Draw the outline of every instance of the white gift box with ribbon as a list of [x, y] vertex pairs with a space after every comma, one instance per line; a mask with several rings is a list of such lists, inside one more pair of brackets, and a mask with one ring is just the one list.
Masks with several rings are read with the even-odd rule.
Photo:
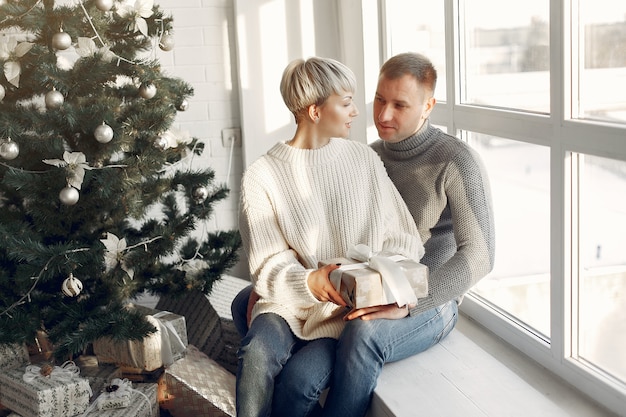
[[60, 366], [47, 365], [43, 366], [29, 365], [24, 368], [4, 369], [0, 375], [0, 403], [24, 417], [70, 417], [84, 412], [88, 407], [92, 392], [88, 380], [79, 376], [81, 370], [72, 362], [67, 362]]
[[368, 246], [360, 244], [351, 247], [345, 257], [320, 261], [320, 266], [324, 265], [341, 263], [341, 267], [331, 272], [330, 280], [348, 304], [352, 307], [359, 308], [396, 303], [398, 306], [417, 305], [418, 299], [428, 295], [428, 267], [420, 263], [400, 255], [383, 252], [374, 254]]

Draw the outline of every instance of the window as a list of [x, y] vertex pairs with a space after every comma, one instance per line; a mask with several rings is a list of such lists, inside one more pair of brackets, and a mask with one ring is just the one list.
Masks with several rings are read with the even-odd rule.
[[474, 288], [474, 292], [485, 301], [546, 338], [550, 336], [550, 177], [550, 151], [548, 147], [490, 136], [469, 133], [470, 143], [481, 154], [490, 178], [495, 216], [496, 244], [496, 259], [493, 271]]
[[445, 21], [444, 1], [420, 2], [401, 0], [387, 0], [385, 15], [386, 19], [385, 26], [387, 30], [387, 42], [386, 47], [388, 56], [392, 56], [398, 53], [410, 51], [422, 53], [430, 58], [439, 75], [435, 96], [438, 101], [446, 101], [446, 79], [444, 75], [446, 67], [445, 52]]
[[616, 351], [617, 346], [626, 347], [626, 270], [626, 251], [623, 246], [626, 239], [626, 179], [626, 162], [589, 155], [580, 155], [578, 159], [580, 175], [579, 189], [580, 211], [580, 246], [577, 297], [579, 316], [576, 358], [598, 367], [622, 381], [626, 381], [626, 354]]
[[616, 87], [626, 85], [626, 3], [615, 0], [580, 0], [577, 27], [579, 57], [578, 65], [579, 71], [579, 96], [577, 112], [577, 117], [614, 122], [626, 122], [626, 95], [623, 88]]
[[626, 311], [626, 249], [626, 102], [626, 3], [620, 0], [590, 0], [506, 2], [495, 0], [448, 0], [425, 4], [407, 0], [380, 0], [382, 60], [404, 51], [418, 51], [430, 57], [438, 70], [437, 104], [431, 116], [432, 122], [471, 144], [481, 155], [489, 173], [493, 192], [496, 227], [496, 263], [493, 271], [476, 286], [461, 306], [462, 310], [542, 364], [617, 413], [623, 412], [626, 388]]
[[512, 2], [485, 0], [467, 0], [461, 14], [465, 28], [461, 42], [463, 54], [464, 82], [461, 83], [464, 95], [461, 100], [465, 103], [509, 108], [548, 113], [550, 105], [549, 96], [549, 66], [550, 62], [549, 29], [549, 3], [544, 0], [530, 0], [522, 2]]

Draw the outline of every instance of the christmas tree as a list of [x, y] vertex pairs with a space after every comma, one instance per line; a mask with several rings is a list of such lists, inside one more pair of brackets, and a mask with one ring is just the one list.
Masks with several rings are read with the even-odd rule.
[[192, 168], [192, 160], [202, 154], [204, 143], [172, 127], [178, 111], [186, 111], [193, 89], [185, 81], [164, 75], [156, 58], [157, 48], [167, 52], [173, 48], [173, 20], [151, 1], [77, 0], [0, 0], [0, 127], [0, 343], [34, 343], [36, 334], [44, 330], [54, 347], [54, 356], [61, 361], [82, 353], [89, 343], [104, 335], [119, 340], [139, 340], [156, 330], [141, 314], [123, 306], [145, 292], [156, 295], [183, 296], [189, 291], [210, 292], [213, 283], [236, 262], [240, 239], [237, 231], [201, 232], [201, 226], [212, 214], [212, 205], [228, 196], [227, 186], [215, 184], [214, 173], [210, 168]]

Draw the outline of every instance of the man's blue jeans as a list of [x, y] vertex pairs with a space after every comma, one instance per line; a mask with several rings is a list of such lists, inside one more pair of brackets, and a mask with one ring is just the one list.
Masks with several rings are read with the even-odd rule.
[[[282, 375], [277, 378], [271, 415], [307, 415], [289, 413], [294, 410], [314, 410], [315, 393], [320, 393], [325, 389], [323, 375], [332, 375], [331, 386], [324, 407], [323, 416], [328, 417], [361, 417], [365, 415], [369, 406], [372, 394], [384, 363], [398, 361], [426, 350], [447, 336], [457, 323], [458, 307], [456, 301], [452, 301], [417, 315], [397, 320], [379, 320], [365, 321], [357, 319], [347, 322], [336, 346], [336, 361], [332, 362], [333, 355], [325, 350], [331, 348], [332, 343], [327, 343], [321, 346], [306, 345], [312, 350], [316, 350], [315, 354], [308, 354], [305, 361], [294, 360], [295, 355], [286, 363], [298, 371]], [[232, 305], [233, 318], [238, 331], [245, 334], [247, 328], [246, 321], [247, 301], [252, 288], [246, 288], [236, 297]], [[318, 362], [317, 355], [324, 359]], [[330, 366], [322, 370], [320, 366]]]

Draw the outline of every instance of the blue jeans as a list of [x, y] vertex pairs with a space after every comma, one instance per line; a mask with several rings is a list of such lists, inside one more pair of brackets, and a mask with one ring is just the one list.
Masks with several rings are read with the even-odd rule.
[[[324, 338], [306, 341], [297, 338], [291, 331], [286, 321], [276, 314], [267, 313], [257, 316], [243, 339], [238, 354], [238, 366], [236, 386], [236, 405], [238, 417], [259, 416], [288, 417], [303, 417], [311, 415], [319, 407], [318, 400], [321, 393], [329, 385], [336, 352], [336, 339]], [[241, 323], [236, 324], [238, 330]]]
[[[398, 361], [426, 350], [437, 343], [450, 333], [456, 324], [458, 315], [458, 307], [456, 301], [452, 301], [414, 316], [396, 320], [375, 320], [371, 321], [353, 320], [348, 322], [336, 345], [336, 360], [326, 351], [331, 343], [326, 344], [314, 355], [310, 355], [306, 361], [297, 361], [299, 377], [298, 382], [292, 382], [287, 378], [280, 378], [281, 386], [274, 391], [275, 407], [279, 407], [276, 398], [280, 390], [281, 404], [288, 404], [288, 410], [314, 410], [314, 393], [323, 391], [325, 383], [321, 375], [332, 375], [331, 386], [323, 410], [324, 417], [361, 417], [365, 415], [384, 363]], [[245, 288], [235, 299], [232, 306], [233, 317], [237, 330], [245, 334], [247, 327], [246, 320], [247, 300], [252, 288]], [[321, 362], [317, 362], [317, 354], [325, 359]], [[312, 351], [317, 346], [309, 346]], [[327, 370], [320, 366], [330, 366]]]

